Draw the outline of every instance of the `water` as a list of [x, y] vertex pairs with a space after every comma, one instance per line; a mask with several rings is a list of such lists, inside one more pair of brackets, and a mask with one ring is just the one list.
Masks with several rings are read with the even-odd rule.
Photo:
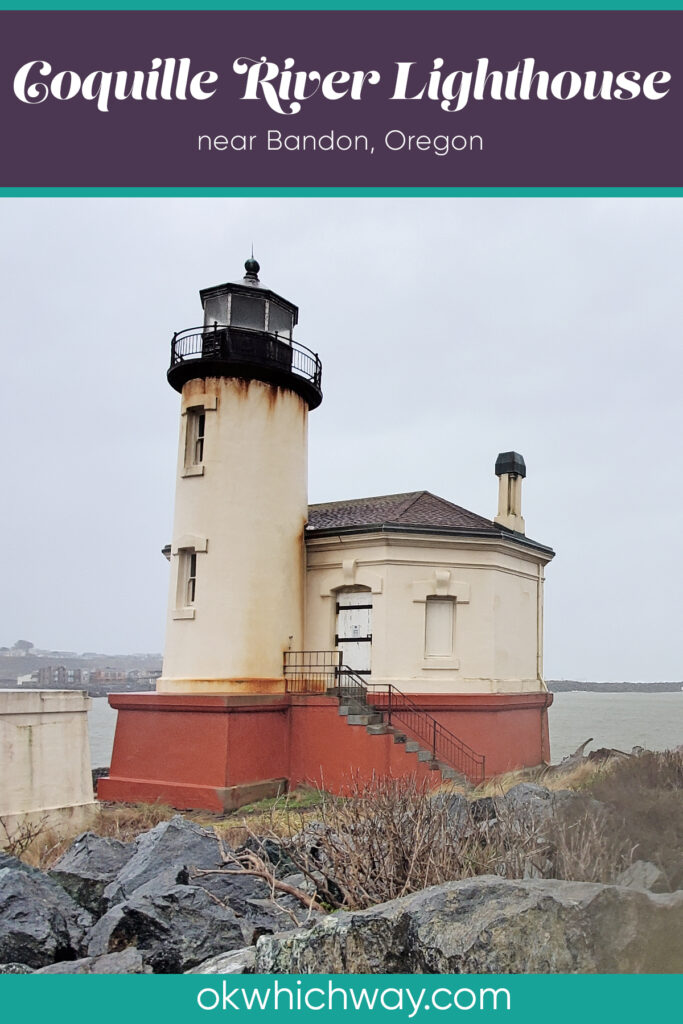
[[[555, 694], [549, 714], [552, 761], [556, 763], [571, 753], [590, 736], [595, 740], [588, 748], [611, 747], [628, 751], [636, 745], [655, 750], [662, 750], [683, 744], [683, 692], [655, 693], [604, 693], [575, 691]], [[92, 766], [105, 768], [110, 762], [117, 712], [110, 708], [105, 698], [93, 698], [89, 715], [89, 724]]]
[[106, 698], [92, 698], [88, 718], [89, 733], [91, 753], [91, 763], [93, 767], [106, 767], [110, 765], [117, 716], [118, 712], [110, 707]]
[[549, 714], [551, 752], [552, 762], [556, 763], [571, 753], [590, 736], [595, 739], [588, 749], [611, 747], [629, 752], [636, 745], [647, 749], [660, 750], [676, 747], [683, 743], [683, 692], [649, 693], [645, 692], [609, 693], [570, 691], [555, 694]]

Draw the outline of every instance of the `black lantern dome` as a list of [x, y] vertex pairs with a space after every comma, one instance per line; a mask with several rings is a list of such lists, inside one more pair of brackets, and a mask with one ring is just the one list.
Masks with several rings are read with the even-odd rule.
[[179, 392], [189, 379], [217, 376], [259, 380], [289, 388], [302, 396], [313, 409], [322, 402], [321, 381], [321, 364], [317, 355], [293, 340], [293, 330], [298, 321], [298, 307], [262, 284], [259, 278], [260, 265], [253, 255], [245, 263], [245, 275], [240, 282], [230, 282], [200, 290], [200, 297], [204, 312], [204, 326], [176, 333], [172, 340], [171, 363], [167, 376], [172, 387]]

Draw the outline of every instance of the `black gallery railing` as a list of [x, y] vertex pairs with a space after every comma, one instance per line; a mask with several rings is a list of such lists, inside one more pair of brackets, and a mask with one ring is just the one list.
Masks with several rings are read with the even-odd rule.
[[171, 370], [189, 361], [202, 359], [231, 364], [244, 364], [291, 372], [309, 382], [317, 389], [321, 389], [322, 365], [318, 355], [299, 343], [274, 333], [242, 327], [215, 326], [195, 327], [174, 334], [171, 344]]

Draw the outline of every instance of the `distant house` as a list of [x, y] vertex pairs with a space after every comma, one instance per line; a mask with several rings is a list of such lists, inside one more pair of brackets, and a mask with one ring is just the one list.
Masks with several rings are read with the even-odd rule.
[[61, 688], [72, 689], [87, 683], [88, 673], [80, 669], [71, 669], [64, 666], [43, 666], [38, 671], [38, 682], [41, 687], [50, 688]]

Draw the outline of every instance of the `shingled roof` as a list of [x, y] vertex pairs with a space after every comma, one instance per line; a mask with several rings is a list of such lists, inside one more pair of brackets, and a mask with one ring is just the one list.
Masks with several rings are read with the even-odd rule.
[[414, 531], [421, 529], [427, 532], [442, 532], [463, 535], [505, 537], [547, 551], [552, 550], [428, 491], [418, 491], [310, 505], [307, 531], [309, 535], [329, 533], [388, 529]]

